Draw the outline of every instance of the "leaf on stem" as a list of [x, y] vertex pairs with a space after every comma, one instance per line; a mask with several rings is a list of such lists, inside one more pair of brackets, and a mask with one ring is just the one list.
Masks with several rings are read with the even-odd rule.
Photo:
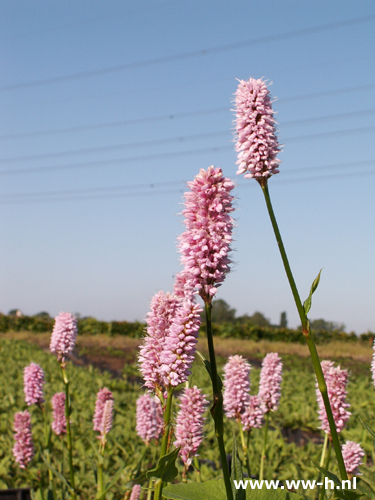
[[175, 464], [180, 448], [180, 447], [174, 450], [168, 454], [159, 459], [156, 468], [148, 471], [146, 475], [147, 479], [156, 478], [160, 479], [165, 482], [172, 482], [176, 478], [178, 474], [178, 470]]
[[312, 298], [313, 293], [315, 292], [319, 284], [322, 270], [322, 268], [319, 272], [318, 276], [315, 279], [312, 284], [308, 298], [305, 301], [303, 305], [305, 312], [306, 316], [307, 315], [311, 308]]
[[334, 482], [335, 487], [334, 494], [334, 498], [339, 498], [345, 500], [355, 500], [363, 496], [363, 494], [354, 492], [356, 491], [350, 490], [342, 489], [342, 484], [340, 480], [336, 475], [320, 466], [316, 463], [312, 461], [313, 465], [325, 476]]
[[236, 437], [234, 434], [233, 439], [232, 464], [231, 465], [231, 475], [233, 496], [235, 500], [246, 500], [246, 490], [242, 488], [236, 489], [234, 483], [234, 481], [238, 482], [243, 480], [243, 474], [242, 465], [238, 454], [238, 450]]
[[[197, 353], [199, 357], [204, 365], [210, 377], [211, 381], [212, 381], [212, 371], [210, 362], [204, 358], [204, 357], [198, 350]], [[218, 381], [219, 390], [221, 391], [223, 387], [223, 384], [221, 379], [219, 375], [217, 375]]]
[[364, 428], [367, 430], [372, 437], [373, 438], [375, 439], [375, 432], [370, 428], [368, 424], [363, 421], [361, 417], [359, 417], [359, 420]]
[[41, 457], [44, 462], [48, 468], [58, 479], [63, 482], [63, 483], [68, 489], [71, 493], [74, 493], [74, 491], [70, 484], [63, 475], [56, 470], [45, 457], [42, 453], [41, 456]]

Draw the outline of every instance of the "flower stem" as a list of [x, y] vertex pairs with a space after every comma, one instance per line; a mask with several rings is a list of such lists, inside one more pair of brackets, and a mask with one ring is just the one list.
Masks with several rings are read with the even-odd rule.
[[266, 452], [267, 436], [268, 432], [269, 416], [270, 412], [268, 411], [266, 414], [265, 423], [264, 438], [262, 451], [260, 463], [260, 467], [259, 480], [262, 481], [264, 476], [264, 465], [266, 457]]
[[[325, 458], [324, 467], [327, 471], [328, 470], [330, 458], [331, 449], [331, 445], [332, 443], [330, 439], [329, 441], [328, 450]], [[325, 487], [324, 482], [320, 492], [320, 500], [324, 500], [325, 492]], [[327, 436], [329, 435], [327, 434], [326, 434]]]
[[[329, 436], [328, 433], [325, 433], [325, 437], [323, 446], [322, 451], [320, 463], [320, 467], [324, 467], [326, 451], [327, 450], [328, 440]], [[315, 499], [318, 500], [320, 495], [320, 486], [318, 486], [317, 489], [316, 496], [315, 494]], [[320, 470], [319, 472], [317, 482], [318, 483], [322, 482], [321, 481], [321, 477], [322, 477]]]
[[289, 263], [278, 226], [271, 202], [267, 182], [261, 185], [278, 246], [290, 286], [296, 305], [302, 326], [302, 330], [308, 345], [320, 392], [321, 392], [324, 403], [327, 416], [329, 423], [332, 442], [335, 452], [342, 481], [348, 479], [343, 459], [337, 431], [330, 404], [327, 388], [316, 347], [311, 331], [309, 322], [299, 295]]
[[223, 471], [224, 481], [228, 500], [233, 500], [233, 496], [228, 466], [226, 456], [224, 441], [223, 437], [224, 433], [223, 416], [223, 398], [220, 386], [219, 385], [213, 339], [211, 317], [212, 303], [205, 300], [206, 328], [211, 370], [211, 376], [213, 392], [213, 405], [211, 409], [211, 414], [215, 423], [215, 434], [217, 438]]
[[241, 442], [243, 451], [245, 464], [246, 464], [246, 468], [248, 473], [248, 477], [251, 478], [250, 461], [249, 452], [248, 448], [249, 442], [250, 431], [248, 431], [247, 436], [247, 442], [245, 442], [245, 439], [241, 421], [238, 421], [239, 425]]
[[66, 394], [65, 403], [66, 429], [67, 431], [67, 443], [69, 463], [70, 477], [70, 481], [73, 491], [71, 494], [71, 499], [76, 500], [75, 485], [74, 477], [73, 460], [72, 435], [70, 423], [70, 419], [71, 409], [69, 393], [69, 381], [67, 377], [65, 366], [61, 366], [65, 388], [65, 396]]
[[[45, 440], [45, 448], [48, 461], [50, 461], [51, 455], [51, 448], [50, 429], [48, 424], [44, 405], [39, 405], [43, 415], [44, 426]], [[48, 468], [49, 481], [49, 485], [52, 486], [53, 498], [53, 500], [57, 500], [57, 497], [55, 488], [53, 475], [52, 470]]]
[[[164, 423], [163, 436], [161, 445], [160, 458], [166, 455], [167, 451], [168, 442], [170, 427], [171, 413], [173, 393], [173, 388], [168, 389], [168, 393], [165, 412], [164, 413]], [[154, 500], [161, 500], [162, 496], [163, 482], [161, 479], [158, 479], [155, 484]]]

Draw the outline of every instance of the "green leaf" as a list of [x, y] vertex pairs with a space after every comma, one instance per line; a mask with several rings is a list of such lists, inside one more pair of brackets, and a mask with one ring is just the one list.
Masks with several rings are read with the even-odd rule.
[[56, 477], [62, 481], [64, 485], [68, 488], [68, 490], [72, 493], [74, 492], [73, 488], [71, 486], [62, 474], [57, 471], [49, 462], [42, 453], [41, 456], [41, 457], [44, 462], [48, 468]]
[[178, 470], [175, 464], [180, 448], [179, 447], [163, 457], [159, 459], [158, 463], [155, 469], [149, 470], [146, 475], [147, 479], [156, 478], [160, 479], [165, 482], [172, 482], [176, 478], [178, 474]]
[[[170, 485], [163, 489], [163, 497], [168, 499], [179, 500], [227, 500], [223, 478], [219, 480], [213, 480], [201, 483], [176, 484]], [[302, 496], [292, 493], [282, 489], [252, 489], [248, 486], [246, 489], [246, 500], [303, 500]], [[245, 489], [241, 491], [245, 493]]]
[[306, 316], [311, 309], [312, 297], [313, 294], [317, 288], [319, 284], [322, 268], [319, 272], [318, 276], [315, 279], [312, 284], [308, 298], [305, 301], [303, 305], [305, 312]]
[[369, 425], [364, 422], [360, 416], [359, 419], [359, 420], [364, 428], [368, 431], [371, 436], [375, 439], [375, 433], [369, 426]]
[[363, 494], [355, 492], [352, 490], [341, 489], [342, 482], [340, 480], [336, 475], [325, 469], [321, 467], [316, 463], [312, 462], [315, 467], [322, 472], [324, 476], [328, 477], [329, 479], [333, 481], [337, 488], [334, 491], [334, 498], [339, 498], [345, 500], [355, 500], [363, 495]]
[[94, 443], [90, 438], [86, 438], [90, 445], [94, 451], [95, 453], [99, 464], [103, 464], [104, 458], [99, 452], [96, 445]]
[[246, 500], [246, 492], [243, 488], [237, 489], [235, 487], [233, 481], [239, 481], [243, 479], [243, 475], [242, 466], [241, 462], [239, 458], [237, 444], [236, 436], [234, 434], [233, 439], [233, 446], [232, 457], [231, 472], [232, 486], [233, 496], [235, 500]]
[[96, 500], [100, 500], [104, 499], [106, 494], [117, 482], [125, 470], [125, 468], [119, 470], [113, 477], [111, 481], [107, 484], [102, 494], [97, 493]]
[[[203, 355], [198, 351], [196, 352], [203, 363], [210, 377], [210, 378], [212, 382], [212, 374], [211, 365], [209, 361], [205, 359]], [[219, 375], [217, 375], [218, 380], [219, 390], [221, 391], [223, 387], [223, 384], [221, 379]]]
[[162, 495], [164, 498], [176, 500], [225, 500], [227, 499], [224, 482], [221, 478], [220, 480], [211, 480], [206, 482], [200, 483], [175, 484], [169, 485], [163, 489]]
[[313, 465], [325, 476], [326, 476], [330, 479], [337, 485], [341, 487], [341, 482], [339, 478], [336, 475], [325, 469], [313, 461], [312, 460]]

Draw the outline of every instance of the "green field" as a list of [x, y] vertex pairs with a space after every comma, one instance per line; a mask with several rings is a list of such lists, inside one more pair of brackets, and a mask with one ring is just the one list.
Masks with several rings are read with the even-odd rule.
[[[96, 438], [92, 428], [92, 419], [97, 391], [104, 385], [113, 391], [115, 403], [114, 427], [109, 434], [105, 470], [109, 480], [119, 470], [123, 471], [117, 483], [108, 495], [108, 499], [122, 499], [135, 482], [146, 485], [145, 473], [151, 466], [157, 449], [146, 449], [135, 433], [135, 405], [137, 397], [142, 393], [141, 380], [134, 361], [136, 354], [137, 339], [106, 339], [98, 337], [78, 339], [78, 353], [93, 357], [101, 351], [105, 357], [122, 359], [122, 376], [118, 377], [89, 365], [77, 366], [69, 362], [68, 371], [71, 382], [73, 412], [71, 418], [74, 435], [76, 478], [81, 500], [95, 498], [96, 490], [95, 482]], [[217, 339], [219, 372], [227, 359], [223, 356], [236, 352], [246, 355], [253, 366], [251, 373], [252, 394], [257, 394], [261, 360], [266, 352], [278, 351], [283, 358], [284, 370], [280, 408], [271, 416], [265, 479], [314, 479], [317, 475], [311, 460], [319, 462], [323, 437], [319, 429], [313, 370], [304, 345], [236, 341], [229, 339]], [[31, 408], [36, 455], [31, 463], [30, 474], [22, 471], [14, 461], [11, 451], [13, 446], [13, 417], [16, 412], [26, 409], [23, 391], [23, 368], [32, 361], [41, 365], [46, 374], [45, 394], [48, 413], [52, 394], [63, 390], [60, 369], [55, 357], [33, 343], [14, 339], [18, 335], [12, 335], [13, 339], [1, 339], [0, 390], [0, 489], [25, 486], [36, 487], [38, 474], [46, 472], [38, 454], [43, 440], [43, 421], [41, 413], [35, 406]], [[352, 415], [341, 436], [343, 441], [349, 439], [361, 443], [367, 454], [367, 466], [362, 468], [365, 481], [369, 478], [369, 471], [373, 471], [374, 457], [372, 440], [359, 421], [358, 416], [375, 428], [375, 397], [370, 370], [371, 349], [369, 345], [339, 343], [320, 346], [321, 356], [335, 360], [350, 371], [349, 396]], [[203, 481], [220, 476], [220, 466], [212, 422], [207, 417], [206, 438], [200, 450], [201, 476]], [[195, 361], [190, 384], [199, 386], [210, 396], [211, 383], [201, 362]], [[251, 440], [252, 474], [258, 474], [260, 453], [262, 442], [262, 430], [254, 429]], [[53, 465], [59, 471], [62, 466], [62, 451], [60, 439], [53, 435], [54, 456]], [[235, 422], [226, 421], [226, 446], [229, 453], [232, 448], [233, 434], [237, 429]], [[375, 495], [362, 481], [362, 486], [371, 499]], [[36, 336], [41, 346], [46, 347], [47, 338]], [[313, 491], [300, 492], [314, 499]], [[330, 469], [337, 472], [333, 458]], [[193, 471], [188, 479], [197, 480]], [[59, 490], [61, 484], [56, 481]]]

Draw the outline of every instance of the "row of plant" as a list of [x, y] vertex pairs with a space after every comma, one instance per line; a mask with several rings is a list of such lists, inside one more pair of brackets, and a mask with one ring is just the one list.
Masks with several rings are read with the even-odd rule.
[[[272, 327], [263, 327], [244, 322], [224, 322], [220, 324], [212, 323], [212, 335], [223, 338], [233, 338], [257, 341], [261, 340], [291, 342], [306, 344], [306, 339], [301, 329], [295, 329]], [[108, 322], [101, 321], [91, 318], [78, 318], [78, 335], [86, 334], [95, 335], [101, 334], [110, 336], [121, 335], [133, 338], [142, 338], [147, 324], [139, 322], [116, 321]], [[53, 325], [53, 319], [30, 316], [15, 317], [0, 314], [0, 333], [27, 331], [37, 333], [51, 332]], [[316, 343], [320, 344], [333, 341], [352, 342], [372, 342], [375, 336], [371, 331], [358, 336], [353, 332], [319, 330], [314, 332]], [[200, 327], [200, 335], [205, 336], [205, 325]]]

